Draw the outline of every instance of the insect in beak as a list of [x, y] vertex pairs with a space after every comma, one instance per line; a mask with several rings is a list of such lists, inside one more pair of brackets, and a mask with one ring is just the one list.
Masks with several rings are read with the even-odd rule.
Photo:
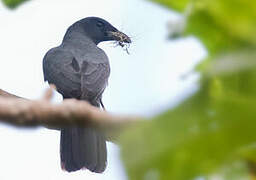
[[116, 32], [109, 32], [113, 37], [116, 40], [117, 44], [118, 45], [122, 47], [127, 53], [128, 54], [130, 54], [128, 50], [129, 46], [130, 48], [130, 43], [132, 42], [130, 38], [130, 37], [123, 33], [119, 31], [114, 31]]

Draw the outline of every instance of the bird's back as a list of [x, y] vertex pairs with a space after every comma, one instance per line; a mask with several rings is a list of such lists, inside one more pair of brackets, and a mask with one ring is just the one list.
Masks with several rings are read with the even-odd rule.
[[107, 84], [110, 72], [110, 68], [108, 59], [104, 52], [100, 49], [98, 47], [89, 49], [71, 48], [67, 45], [63, 45], [56, 48], [49, 50], [45, 56], [43, 62], [43, 69], [45, 80], [55, 85], [60, 93], [66, 98], [75, 98], [90, 101], [99, 101], [102, 94]]
[[[54, 48], [48, 51], [43, 60], [43, 68], [45, 80], [56, 85], [58, 91], [62, 94], [64, 98], [74, 98], [82, 100], [86, 100], [93, 105], [99, 107], [101, 103], [101, 96], [107, 84], [107, 80], [109, 75], [109, 67], [108, 60], [105, 64], [105, 60], [93, 62], [89, 59], [94, 57], [84, 51], [82, 55], [78, 53], [79, 49], [71, 51], [66, 47], [60, 46], [61, 47]], [[73, 128], [65, 128], [61, 129], [61, 136], [60, 147], [62, 168], [70, 172], [85, 168], [93, 172], [97, 172], [99, 173], [104, 171], [106, 167], [107, 158], [106, 141], [104, 135], [96, 130], [91, 128], [71, 127]]]

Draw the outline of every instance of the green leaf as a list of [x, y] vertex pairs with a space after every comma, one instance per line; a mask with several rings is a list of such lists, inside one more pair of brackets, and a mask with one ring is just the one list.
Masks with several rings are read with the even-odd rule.
[[157, 2], [163, 5], [178, 11], [180, 12], [184, 11], [184, 10], [188, 4], [190, 0], [151, 0]]
[[2, 1], [5, 5], [11, 9], [13, 9], [20, 5], [21, 4], [29, 0], [2, 0]]
[[[255, 128], [256, 124], [256, 115], [255, 111], [256, 103], [256, 97], [255, 93], [250, 94], [256, 87], [244, 87], [244, 78], [248, 77], [256, 77], [255, 67], [254, 70], [222, 75], [217, 77], [208, 78], [202, 83], [204, 84], [200, 91], [177, 107], [147, 122], [127, 131], [123, 136], [121, 140], [122, 144], [122, 154], [130, 179], [154, 179], [156, 175], [160, 179], [192, 179], [201, 176], [210, 176], [217, 172], [226, 170], [220, 168], [238, 162], [243, 164], [240, 168], [246, 167], [246, 162], [241, 158], [250, 152], [250, 157], [256, 157], [255, 148], [251, 146], [256, 140]], [[248, 83], [255, 82], [255, 79], [251, 78]], [[240, 149], [247, 149], [242, 151]]]
[[214, 55], [214, 54], [241, 48], [241, 47], [256, 46], [256, 20], [255, 22], [256, 14], [256, 1], [246, 0], [242, 1], [236, 0], [207, 0], [187, 1], [165, 0], [153, 0], [170, 8], [177, 9], [184, 13], [184, 15], [187, 20], [187, 25], [184, 30], [184, 35], [193, 35], [199, 38], [209, 51], [210, 55]]
[[198, 10], [198, 11], [191, 13], [187, 18], [187, 23], [186, 28], [184, 31], [184, 35], [191, 35], [191, 34], [199, 38], [201, 41], [206, 47], [210, 55], [214, 55], [218, 53], [223, 53], [226, 51], [230, 51], [238, 49], [242, 47], [249, 46], [251, 46], [249, 42], [244, 41], [235, 36], [231, 35], [228, 30], [220, 26], [205, 10]]
[[212, 1], [206, 0], [201, 0], [205, 5], [204, 9], [207, 9], [208, 13], [213, 17], [214, 21], [218, 24], [224, 29], [230, 33], [230, 35], [242, 40], [245, 41], [255, 44], [256, 44], [256, 33], [255, 35], [256, 28], [256, 24], [255, 20], [256, 16], [256, 1], [246, 0], [240, 1], [242, 0], [216, 0]]
[[160, 3], [180, 11], [184, 11], [184, 19], [186, 23], [182, 32], [184, 36], [192, 35], [201, 40], [209, 53], [203, 62], [196, 67], [201, 73], [200, 90], [192, 96], [176, 107], [146, 122], [138, 124], [137, 126], [127, 130], [121, 137], [120, 141], [122, 145], [122, 156], [130, 179], [193, 179], [197, 177], [204, 177], [208, 178], [216, 175], [226, 179], [248, 179], [252, 170], [256, 172], [256, 135], [255, 131], [256, 123], [256, 62], [256, 1], [244, 0], [205, 0], [189, 1], [180, 1], [171, 0], [167, 1], [155, 0]]

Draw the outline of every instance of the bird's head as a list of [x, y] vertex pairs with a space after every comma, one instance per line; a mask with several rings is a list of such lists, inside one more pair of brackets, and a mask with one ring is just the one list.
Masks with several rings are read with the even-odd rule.
[[96, 17], [88, 17], [79, 21], [83, 27], [83, 31], [84, 30], [86, 35], [90, 38], [97, 44], [104, 41], [117, 41], [123, 43], [131, 43], [131, 39], [125, 34], [121, 32], [118, 30], [108, 22], [106, 20]]

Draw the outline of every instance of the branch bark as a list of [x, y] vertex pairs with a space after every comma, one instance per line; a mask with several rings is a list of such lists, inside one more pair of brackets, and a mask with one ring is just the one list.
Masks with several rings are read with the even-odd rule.
[[30, 100], [24, 99], [9, 93], [0, 89], [0, 122], [2, 122], [16, 126], [29, 127], [43, 126], [52, 129], [59, 129], [62, 127], [69, 126], [90, 127], [97, 128], [105, 133], [109, 141], [115, 141], [122, 130], [136, 122], [141, 120], [141, 118], [128, 116], [123, 116], [113, 115], [91, 105], [85, 101], [81, 101], [74, 99], [69, 99], [65, 100], [60, 104], [54, 104], [50, 102], [52, 95], [52, 89], [47, 90], [43, 98], [39, 100]]
[[0, 90], [0, 96], [2, 97], [15, 98], [21, 98], [17, 96], [9, 93], [1, 89]]

